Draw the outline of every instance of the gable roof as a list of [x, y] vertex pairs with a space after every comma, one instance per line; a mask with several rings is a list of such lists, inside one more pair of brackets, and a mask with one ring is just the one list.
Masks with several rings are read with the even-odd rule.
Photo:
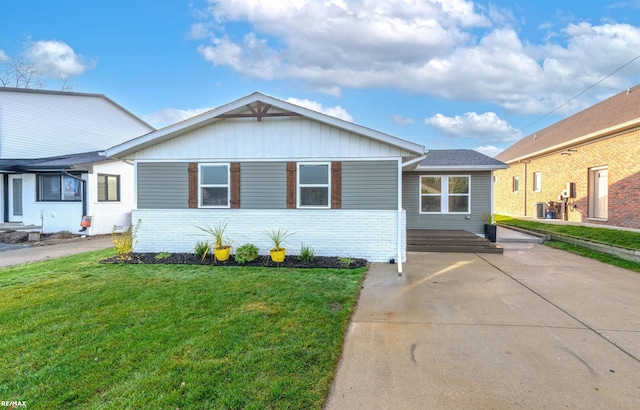
[[514, 144], [499, 154], [495, 158], [504, 162], [511, 163], [531, 157], [569, 148], [574, 145], [592, 140], [640, 126], [640, 85], [637, 85], [614, 96], [524, 138]]
[[[256, 117], [260, 122], [263, 117], [274, 116], [303, 116], [328, 125], [365, 136], [372, 139], [419, 155], [424, 152], [424, 146], [405, 140], [346, 121], [284, 101], [258, 92], [255, 92], [247, 96], [201, 114], [123, 143], [105, 151], [108, 157], [122, 158], [135, 152], [165, 141], [199, 128], [228, 118], [239, 117]], [[255, 103], [260, 107], [264, 104], [264, 111], [258, 111], [250, 105]], [[277, 109], [273, 114], [266, 114], [270, 108]], [[246, 114], [247, 110], [251, 110], [251, 114]]]
[[509, 168], [506, 164], [498, 160], [471, 149], [446, 149], [444, 150], [428, 150], [425, 155], [425, 158], [415, 167], [414, 171], [485, 171]]
[[101, 94], [4, 87], [0, 87], [0, 158], [38, 158], [79, 153], [95, 150], [103, 150], [113, 145], [155, 130], [154, 128], [109, 98]]

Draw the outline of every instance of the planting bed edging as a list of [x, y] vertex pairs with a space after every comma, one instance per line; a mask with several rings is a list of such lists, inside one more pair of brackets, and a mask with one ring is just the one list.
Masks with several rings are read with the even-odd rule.
[[347, 267], [340, 261], [347, 258], [319, 256], [316, 256], [312, 262], [306, 262], [298, 260], [296, 255], [286, 256], [283, 263], [277, 263], [272, 262], [269, 255], [262, 255], [252, 262], [242, 263], [238, 263], [234, 260], [233, 255], [225, 262], [213, 262], [211, 258], [207, 258], [203, 261], [193, 253], [172, 253], [167, 255], [166, 253], [133, 253], [129, 259], [121, 260], [118, 256], [110, 258], [101, 261], [101, 263], [124, 264], [170, 264], [187, 265], [230, 266], [284, 267], [291, 268], [332, 268], [353, 269], [363, 267], [367, 265], [367, 260], [358, 258], [350, 258], [351, 262]]

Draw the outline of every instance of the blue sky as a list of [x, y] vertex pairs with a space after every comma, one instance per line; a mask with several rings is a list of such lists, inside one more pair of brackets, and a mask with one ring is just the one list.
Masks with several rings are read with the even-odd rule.
[[11, 57], [35, 65], [51, 89], [59, 88], [64, 77], [76, 92], [103, 93], [157, 128], [258, 91], [433, 148], [473, 148], [492, 156], [521, 138], [640, 82], [640, 58], [628, 64], [640, 55], [640, 0], [614, 2], [565, 0], [557, 1], [373, 0], [284, 0], [280, 1], [136, 0], [28, 0], [3, 2], [0, 18], [0, 69]]

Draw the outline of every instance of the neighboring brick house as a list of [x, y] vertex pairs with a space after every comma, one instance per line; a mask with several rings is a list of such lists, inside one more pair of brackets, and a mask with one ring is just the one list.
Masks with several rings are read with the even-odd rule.
[[640, 86], [635, 86], [546, 128], [524, 138], [495, 157], [508, 164], [510, 168], [495, 171], [494, 193], [496, 213], [514, 216], [526, 216], [536, 218], [552, 217], [551, 210], [554, 218], [577, 222], [586, 222], [633, 228], [640, 228]]

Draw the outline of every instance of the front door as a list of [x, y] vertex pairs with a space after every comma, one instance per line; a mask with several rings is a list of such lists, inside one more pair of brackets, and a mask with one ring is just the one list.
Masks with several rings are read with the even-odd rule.
[[602, 219], [608, 219], [608, 169], [600, 169], [598, 170], [594, 170], [593, 177], [593, 210], [592, 217]]
[[23, 194], [22, 190], [23, 184], [23, 178], [19, 175], [9, 175], [8, 183], [8, 216], [9, 222], [22, 222], [23, 218]]

